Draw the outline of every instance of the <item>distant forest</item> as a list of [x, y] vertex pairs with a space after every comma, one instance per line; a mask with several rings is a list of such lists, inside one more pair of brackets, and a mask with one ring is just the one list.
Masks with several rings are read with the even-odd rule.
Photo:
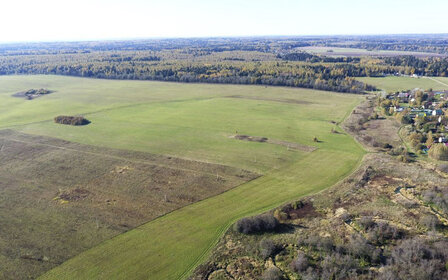
[[447, 54], [448, 37], [400, 37], [396, 38], [385, 36], [383, 37], [352, 37], [252, 38], [171, 39], [122, 41], [38, 43], [0, 45], [0, 75], [21, 74], [50, 74], [112, 79], [130, 79], [167, 81], [266, 85], [300, 87], [350, 93], [362, 93], [376, 89], [372, 86], [356, 81], [355, 77], [377, 77], [393, 74], [443, 76], [448, 76], [448, 57], [419, 58], [411, 56], [381, 57], [341, 57], [317, 55], [303, 52], [299, 47], [312, 46], [362, 47], [371, 49], [406, 50]]

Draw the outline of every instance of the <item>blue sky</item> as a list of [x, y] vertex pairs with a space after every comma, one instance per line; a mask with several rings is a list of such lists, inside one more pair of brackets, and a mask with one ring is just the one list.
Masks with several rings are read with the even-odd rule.
[[76, 1], [52, 0], [4, 0], [0, 7], [0, 42], [15, 41], [93, 40], [102, 39], [165, 37], [249, 36], [270, 35], [321, 35], [344, 34], [381, 34], [416, 33], [448, 33], [448, 0], [282, 0], [190, 0], [186, 1], [176, 0], [80, 0]]

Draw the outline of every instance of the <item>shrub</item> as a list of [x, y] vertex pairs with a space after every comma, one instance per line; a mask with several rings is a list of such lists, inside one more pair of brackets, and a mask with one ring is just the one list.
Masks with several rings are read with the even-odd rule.
[[389, 152], [388, 150], [388, 154], [393, 156], [397, 156], [404, 153], [405, 151], [406, 153], [406, 149], [404, 147], [400, 146], [390, 150]]
[[325, 257], [321, 263], [322, 271], [321, 279], [357, 279], [353, 276], [356, 276], [356, 271], [358, 268], [358, 262], [352, 258], [348, 255], [342, 255], [338, 253], [333, 253]]
[[370, 259], [372, 254], [374, 250], [373, 246], [367, 243], [367, 242], [362, 236], [358, 235], [352, 235], [349, 239], [348, 246], [348, 250], [352, 256], [359, 258]]
[[369, 117], [370, 120], [375, 120], [379, 118], [378, 114], [376, 112], [374, 113], [370, 116]]
[[404, 234], [401, 230], [384, 222], [379, 222], [373, 227], [372, 227], [368, 230], [367, 234], [369, 241], [378, 244], [384, 244], [392, 240], [402, 238]]
[[239, 233], [250, 234], [266, 232], [275, 230], [279, 224], [278, 220], [271, 214], [263, 214], [256, 216], [243, 218], [236, 222], [234, 227]]
[[312, 247], [316, 250], [327, 252], [331, 251], [335, 248], [332, 239], [328, 237], [321, 237], [317, 235], [312, 235], [307, 238], [299, 238], [297, 242], [298, 246], [308, 246]]
[[385, 149], [391, 149], [394, 147], [388, 143], [385, 143], [385, 145], [384, 143], [382, 147]]
[[274, 212], [274, 216], [277, 220], [282, 221], [286, 220], [290, 217], [289, 216], [287, 213], [280, 209], [276, 209]]
[[411, 133], [408, 137], [410, 142], [413, 147], [415, 147], [422, 142], [423, 138], [423, 135], [419, 133], [415, 132]]
[[445, 267], [447, 259], [447, 242], [441, 242], [432, 248], [419, 239], [412, 239], [404, 241], [398, 246], [392, 250], [391, 259], [388, 266], [384, 267], [383, 272], [379, 274], [379, 279], [413, 279], [417, 280], [424, 279], [447, 279], [448, 275]]
[[309, 262], [307, 257], [303, 252], [299, 251], [297, 258], [294, 259], [291, 263], [291, 269], [297, 273], [305, 271], [309, 266]]
[[410, 157], [405, 155], [400, 155], [396, 158], [398, 158], [398, 160], [404, 163], [408, 163], [412, 161]]
[[441, 164], [439, 165], [438, 165], [437, 169], [442, 172], [447, 173], [448, 173], [448, 164]]
[[367, 230], [371, 228], [375, 225], [375, 223], [372, 218], [373, 217], [368, 216], [364, 216], [362, 217], [361, 217], [359, 222], [360, 224], [364, 229], [365, 230]]
[[275, 267], [271, 267], [267, 269], [266, 269], [262, 275], [262, 279], [265, 280], [279, 280], [283, 279], [281, 270], [278, 268], [274, 266]]
[[433, 215], [424, 215], [419, 219], [419, 223], [423, 226], [429, 229], [430, 230], [435, 230], [439, 223], [439, 220]]
[[278, 249], [278, 247], [275, 243], [275, 242], [270, 239], [263, 239], [260, 243], [260, 254], [263, 259], [266, 259], [274, 256]]
[[411, 117], [409, 115], [407, 110], [404, 111], [397, 114], [396, 115], [397, 120], [402, 124], [411, 124], [413, 121]]
[[54, 122], [57, 123], [61, 124], [78, 126], [82, 125], [86, 125], [90, 123], [90, 121], [81, 116], [58, 116], [54, 118]]
[[430, 190], [425, 191], [423, 194], [423, 201], [427, 203], [432, 203], [446, 213], [448, 213], [448, 189], [444, 188], [442, 189], [436, 187]]
[[432, 145], [428, 153], [431, 158], [438, 160], [447, 161], [448, 159], [448, 147], [441, 143], [437, 143], [437, 144]]

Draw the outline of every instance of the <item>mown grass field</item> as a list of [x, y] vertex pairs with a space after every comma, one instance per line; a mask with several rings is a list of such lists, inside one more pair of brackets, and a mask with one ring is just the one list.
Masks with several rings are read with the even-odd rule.
[[426, 78], [422, 77], [418, 78], [404, 77], [400, 77], [388, 76], [390, 77], [378, 78], [367, 77], [365, 78], [356, 78], [359, 80], [368, 84], [376, 86], [377, 88], [385, 90], [387, 92], [394, 92], [403, 90], [407, 90], [416, 88], [420, 88], [426, 90], [431, 88], [435, 90], [439, 90], [448, 89], [448, 78], [444, 77], [436, 77]]
[[[334, 125], [331, 121], [341, 122], [361, 100], [360, 96], [291, 88], [224, 85], [163, 83], [156, 82], [99, 80], [52, 76], [9, 76], [0, 78], [0, 128], [8, 128], [27, 133], [55, 137], [84, 144], [161, 154], [221, 164], [249, 170], [263, 174], [263, 176], [217, 196], [195, 203], [149, 222], [124, 234], [119, 235], [77, 256], [43, 275], [41, 279], [174, 279], [185, 278], [197, 264], [201, 262], [228, 226], [238, 218], [263, 211], [300, 196], [320, 191], [334, 184], [354, 170], [365, 152], [349, 135], [330, 133]], [[291, 150], [279, 145], [235, 140], [228, 137], [237, 133], [259, 136], [317, 147], [312, 153]], [[91, 120], [91, 124], [81, 127], [66, 126], [55, 124], [52, 120], [54, 116], [80, 114]], [[12, 97], [15, 92], [42, 86], [56, 92], [30, 101]], [[312, 142], [315, 135], [321, 142]]]

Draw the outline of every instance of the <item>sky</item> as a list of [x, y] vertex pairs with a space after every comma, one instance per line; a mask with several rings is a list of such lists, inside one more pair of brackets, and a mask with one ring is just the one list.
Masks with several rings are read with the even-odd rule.
[[448, 33], [448, 0], [442, 0], [184, 0], [44, 0], [0, 0], [0, 42], [47, 41], [65, 41], [165, 37], [211, 37], [289, 35], [406, 34], [435, 33]]

